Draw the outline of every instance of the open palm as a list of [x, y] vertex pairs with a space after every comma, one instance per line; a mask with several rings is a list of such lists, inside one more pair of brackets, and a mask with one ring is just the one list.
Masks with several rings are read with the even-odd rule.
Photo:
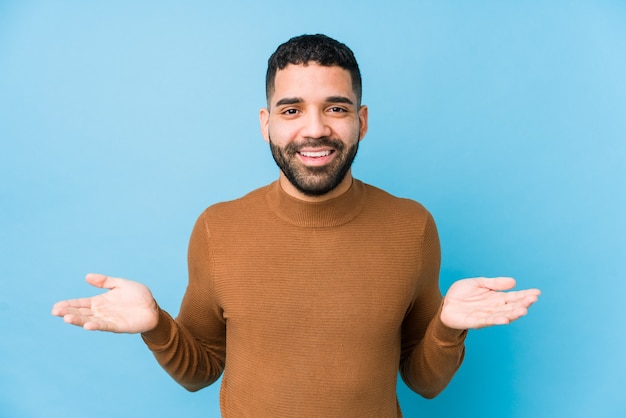
[[525, 315], [530, 305], [537, 301], [541, 291], [537, 289], [532, 289], [504, 292], [514, 287], [516, 283], [514, 279], [505, 277], [497, 278], [475, 278], [459, 280], [451, 286], [445, 297], [441, 315], [442, 322], [450, 328], [459, 329], [468, 329], [507, 324]]
[[139, 333], [149, 331], [156, 326], [158, 318], [158, 311], [157, 306], [149, 289], [143, 284], [125, 279], [113, 278], [98, 274], [87, 274], [86, 281], [95, 287], [109, 289], [109, 291], [98, 296], [62, 301], [55, 304], [52, 310], [53, 315], [63, 317], [65, 322], [82, 327], [88, 330], [96, 330], [120, 333]]

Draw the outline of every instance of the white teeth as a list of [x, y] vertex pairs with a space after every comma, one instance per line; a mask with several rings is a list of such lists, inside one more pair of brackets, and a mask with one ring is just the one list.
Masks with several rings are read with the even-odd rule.
[[310, 157], [314, 158], [318, 157], [322, 157], [330, 155], [331, 151], [329, 150], [325, 150], [327, 151], [306, 152], [300, 152], [300, 154], [306, 157]]

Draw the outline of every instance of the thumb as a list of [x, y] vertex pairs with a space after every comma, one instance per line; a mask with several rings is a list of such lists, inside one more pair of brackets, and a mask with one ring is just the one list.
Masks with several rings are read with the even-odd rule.
[[102, 274], [90, 273], [86, 275], [85, 280], [91, 285], [100, 288], [110, 289], [116, 286], [116, 282], [115, 284], [116, 279], [110, 277]]
[[499, 291], [512, 289], [516, 284], [515, 278], [507, 277], [497, 277], [493, 278], [480, 278], [478, 279], [481, 286], [489, 289]]

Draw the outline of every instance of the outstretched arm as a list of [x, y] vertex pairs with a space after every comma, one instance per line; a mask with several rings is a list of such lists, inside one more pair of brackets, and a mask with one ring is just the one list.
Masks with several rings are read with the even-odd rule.
[[[200, 311], [192, 309], [189, 313], [183, 304], [181, 321], [175, 320], [167, 313], [159, 308], [148, 288], [141, 283], [119, 278], [114, 278], [98, 274], [89, 274], [85, 277], [88, 283], [98, 288], [109, 289], [107, 292], [93, 297], [62, 301], [55, 304], [52, 309], [52, 314], [63, 318], [65, 322], [89, 330], [96, 330], [120, 333], [140, 333], [157, 360], [174, 379], [187, 389], [193, 391], [203, 388], [218, 379], [224, 369], [225, 349], [225, 327], [219, 324], [214, 328], [207, 326], [213, 324], [202, 308], [206, 305], [191, 303], [192, 308], [200, 306]], [[205, 296], [206, 290], [201, 286], [189, 292], [187, 298], [196, 300]]]
[[118, 278], [113, 278], [99, 274], [88, 274], [85, 281], [98, 288], [109, 289], [108, 292], [92, 297], [62, 301], [55, 304], [52, 310], [52, 314], [63, 318], [66, 323], [80, 326], [88, 330], [96, 330], [120, 333], [142, 333], [153, 329], [158, 323], [158, 308], [149, 289], [141, 283]]
[[541, 292], [537, 289], [504, 292], [513, 288], [517, 282], [512, 278], [500, 277], [498, 278], [474, 278], [460, 280], [452, 284], [445, 297], [441, 315], [441, 321], [450, 328], [457, 329], [474, 329], [497, 325], [507, 324], [527, 314], [528, 309], [538, 298]]

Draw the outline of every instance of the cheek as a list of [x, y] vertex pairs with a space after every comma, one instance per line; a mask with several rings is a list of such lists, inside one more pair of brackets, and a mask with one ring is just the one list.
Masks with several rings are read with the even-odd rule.
[[336, 132], [339, 137], [343, 140], [350, 143], [357, 142], [360, 140], [360, 129], [358, 124], [356, 125], [352, 125], [344, 127], [340, 130], [339, 128]]
[[337, 136], [345, 141], [352, 142], [359, 139], [360, 134], [361, 130], [361, 126], [360, 121], [356, 118], [343, 118], [335, 120], [331, 125], [331, 128], [335, 136]]
[[270, 122], [268, 126], [268, 135], [273, 143], [282, 146], [288, 143], [293, 141], [297, 136], [297, 130], [288, 124], [281, 122]]

